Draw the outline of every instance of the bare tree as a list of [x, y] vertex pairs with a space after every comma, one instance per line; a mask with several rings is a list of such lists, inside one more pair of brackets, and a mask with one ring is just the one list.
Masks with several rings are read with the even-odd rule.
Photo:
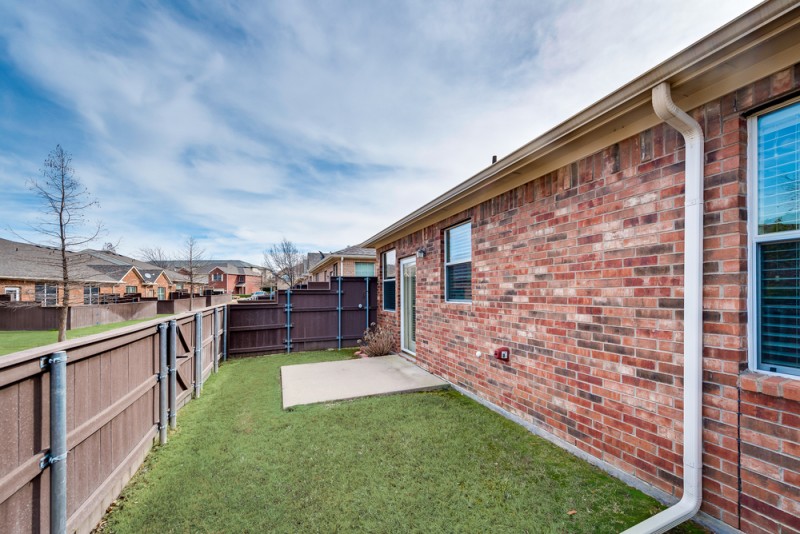
[[161, 247], [145, 247], [140, 249], [139, 254], [143, 261], [157, 266], [163, 269], [167, 269], [171, 268], [170, 259], [170, 255], [165, 252]]
[[272, 245], [269, 249], [264, 251], [264, 267], [273, 277], [277, 281], [283, 281], [291, 289], [302, 273], [303, 269], [303, 255], [300, 253], [295, 245], [284, 237], [280, 243]]
[[189, 278], [190, 292], [190, 312], [193, 308], [193, 304], [194, 286], [202, 281], [205, 276], [201, 271], [201, 265], [205, 260], [205, 250], [200, 247], [196, 239], [192, 235], [186, 239], [183, 249], [182, 259], [185, 263], [186, 274]]
[[48, 155], [40, 172], [41, 180], [31, 179], [28, 186], [43, 201], [43, 216], [32, 229], [44, 236], [50, 244], [60, 251], [61, 280], [57, 283], [63, 296], [59, 316], [58, 341], [66, 341], [67, 322], [70, 299], [71, 269], [67, 254], [70, 250], [95, 240], [103, 229], [99, 222], [89, 229], [85, 215], [87, 210], [98, 205], [77, 177], [71, 163], [73, 157], [58, 144], [55, 149]]

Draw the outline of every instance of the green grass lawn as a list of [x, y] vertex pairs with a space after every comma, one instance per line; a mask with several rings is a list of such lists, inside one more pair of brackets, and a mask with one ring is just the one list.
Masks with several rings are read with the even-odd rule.
[[[132, 533], [147, 532], [493, 532], [555, 532], [616, 533], [661, 510], [661, 504], [452, 390], [379, 397], [281, 410], [280, 366], [348, 358], [352, 351], [284, 355], [229, 361], [206, 383], [203, 396], [180, 411], [178, 428], [167, 445], [155, 449], [101, 524], [104, 532]], [[700, 531], [691, 524], [679, 532]]]
[[[0, 331], [0, 356], [32, 348], [46, 345], [57, 342], [58, 337], [56, 329], [46, 331]], [[147, 321], [152, 320], [158, 317], [169, 317], [164, 314], [144, 319], [126, 321], [82, 328], [67, 331], [67, 338], [72, 339], [99, 333]]]

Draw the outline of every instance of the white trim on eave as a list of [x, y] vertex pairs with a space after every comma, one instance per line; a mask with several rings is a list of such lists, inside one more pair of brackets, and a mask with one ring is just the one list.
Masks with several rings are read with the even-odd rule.
[[772, 0], [761, 4], [592, 105], [378, 233], [358, 246], [368, 248], [379, 248], [400, 238], [591, 154], [662, 122], [652, 110], [650, 91], [663, 81], [671, 84], [675, 101], [682, 109], [692, 109], [800, 61], [800, 42], [796, 37], [800, 24], [800, 4], [791, 0]]

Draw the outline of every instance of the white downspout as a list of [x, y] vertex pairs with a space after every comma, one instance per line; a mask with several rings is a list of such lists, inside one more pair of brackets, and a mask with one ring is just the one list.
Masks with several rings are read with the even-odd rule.
[[684, 414], [683, 497], [677, 504], [642, 522], [625, 531], [630, 534], [662, 533], [693, 517], [700, 508], [702, 500], [702, 355], [703, 345], [702, 340], [703, 202], [704, 174], [704, 136], [699, 124], [672, 101], [669, 83], [663, 82], [652, 90], [653, 107], [659, 117], [682, 134], [685, 140], [685, 214], [684, 287]]

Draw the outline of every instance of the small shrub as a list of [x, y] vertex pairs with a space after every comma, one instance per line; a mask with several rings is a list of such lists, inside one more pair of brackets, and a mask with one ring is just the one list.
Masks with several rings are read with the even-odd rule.
[[363, 335], [363, 339], [359, 339], [358, 342], [361, 352], [370, 357], [381, 356], [393, 353], [395, 350], [394, 336], [390, 330], [382, 328], [373, 322]]

